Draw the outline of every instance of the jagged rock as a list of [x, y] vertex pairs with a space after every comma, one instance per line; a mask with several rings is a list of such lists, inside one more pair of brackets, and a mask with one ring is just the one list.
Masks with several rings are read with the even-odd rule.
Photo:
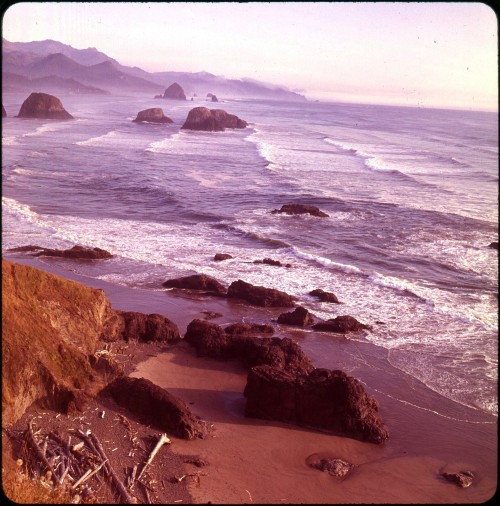
[[245, 128], [248, 124], [236, 116], [228, 113], [226, 111], [219, 109], [213, 109], [211, 110], [205, 107], [197, 107], [189, 111], [186, 121], [180, 129], [185, 129], [207, 131], [223, 131], [227, 128]]
[[293, 311], [287, 313], [283, 313], [278, 316], [277, 322], [283, 324], [293, 325], [300, 326], [304, 326], [311, 325], [314, 321], [314, 316], [306, 309], [300, 306]]
[[308, 464], [312, 467], [321, 471], [327, 472], [332, 476], [339, 478], [344, 478], [354, 469], [355, 465], [342, 459], [336, 458], [319, 458], [313, 455], [307, 459]]
[[494, 241], [489, 244], [490, 249], [491, 248], [493, 248], [498, 250], [498, 241]]
[[[221, 327], [213, 323], [202, 320], [195, 319], [188, 326], [184, 339], [196, 349], [198, 355], [224, 360], [235, 359], [241, 361], [247, 368], [265, 364], [288, 370], [295, 374], [310, 373], [314, 368], [309, 359], [298, 345], [288, 338], [283, 339], [266, 337], [258, 338], [236, 333], [231, 335], [235, 328], [228, 333]], [[259, 332], [267, 330], [261, 328]]]
[[179, 278], [169, 279], [161, 285], [167, 288], [178, 288], [194, 290], [201, 290], [208, 292], [222, 295], [226, 294], [226, 288], [217, 280], [205, 274], [195, 274]]
[[262, 260], [255, 260], [254, 263], [259, 264], [265, 264], [273, 266], [284, 266], [288, 268], [292, 267], [290, 266], [292, 265], [288, 263], [286, 264], [282, 264], [280, 261], [271, 259], [272, 258], [265, 258]]
[[137, 122], [160, 123], [162, 124], [167, 123], [173, 123], [172, 119], [164, 115], [163, 108], [148, 108], [150, 109], [143, 110], [139, 112], [133, 122]]
[[178, 83], [174, 83], [168, 87], [165, 91], [163, 97], [164, 98], [174, 99], [179, 100], [186, 100], [186, 96], [183, 89], [182, 88]]
[[251, 368], [244, 392], [246, 399], [245, 416], [270, 420], [275, 420], [347, 436], [355, 439], [380, 444], [388, 438], [388, 433], [379, 416], [377, 400], [368, 395], [359, 381], [338, 370], [315, 369], [307, 375], [296, 376], [286, 370], [265, 365]]
[[474, 474], [470, 471], [463, 471], [455, 473], [447, 473], [445, 472], [441, 474], [445, 479], [463, 488], [469, 487], [473, 482]]
[[2, 103], [2, 118], [7, 116], [6, 110], [5, 109]]
[[205, 437], [208, 432], [206, 423], [197, 416], [193, 415], [189, 408], [183, 401], [164, 389], [144, 378], [135, 378], [122, 376], [110, 383], [106, 390], [118, 404], [126, 408], [142, 419], [145, 424], [150, 424], [173, 436], [189, 440]]
[[311, 327], [315, 330], [337, 333], [345, 334], [349, 332], [356, 332], [365, 329], [371, 330], [371, 326], [367, 325], [361, 323], [353, 317], [348, 315], [342, 315], [332, 319], [329, 319], [323, 322], [318, 322]]
[[65, 110], [60, 100], [55, 96], [44, 93], [31, 93], [29, 97], [24, 101], [17, 117], [22, 118], [61, 119], [59, 120], [74, 119], [72, 115]]
[[63, 250], [45, 248], [33, 245], [30, 245], [9, 249], [9, 251], [18, 252], [27, 252], [32, 251], [34, 256], [47, 256], [68, 258], [75, 259], [108, 259], [113, 257], [113, 255], [107, 251], [99, 248], [90, 248], [76, 245], [69, 249]]
[[262, 324], [254, 323], [238, 322], [240, 323], [235, 323], [228, 326], [224, 329], [227, 334], [233, 337], [238, 336], [252, 336], [262, 334], [268, 334], [272, 335], [274, 332], [274, 327], [269, 324]]
[[241, 280], [237, 280], [230, 285], [227, 291], [227, 298], [233, 298], [242, 299], [254, 305], [264, 307], [293, 307], [297, 298], [279, 290], [258, 286], [252, 285]]
[[310, 205], [300, 204], [284, 204], [279, 210], [275, 209], [271, 211], [272, 214], [281, 213], [285, 213], [289, 215], [304, 214], [309, 214], [313, 216], [320, 217], [328, 217], [329, 215], [323, 212], [318, 208], [314, 206]]
[[217, 253], [214, 256], [213, 260], [216, 261], [222, 261], [228, 259], [232, 259], [233, 257], [233, 256], [229, 254]]
[[108, 321], [103, 334], [103, 339], [110, 341], [121, 340], [129, 341], [134, 340], [141, 342], [166, 342], [173, 343], [178, 341], [181, 337], [177, 325], [163, 316], [158, 314], [145, 314], [137, 312], [115, 310], [115, 316]]
[[319, 300], [323, 302], [340, 303], [336, 295], [330, 292], [327, 292], [321, 289], [316, 289], [309, 292], [309, 295], [315, 296], [319, 298]]

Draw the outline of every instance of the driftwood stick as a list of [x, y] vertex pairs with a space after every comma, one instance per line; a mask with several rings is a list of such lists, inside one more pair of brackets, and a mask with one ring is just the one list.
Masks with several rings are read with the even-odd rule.
[[27, 434], [29, 442], [35, 452], [37, 456], [51, 473], [54, 478], [57, 478], [51, 465], [43, 454], [38, 445], [34, 437], [32, 426], [33, 421], [29, 421]]
[[93, 470], [88, 470], [72, 487], [72, 489], [74, 489], [89, 479], [99, 471], [107, 462], [107, 460], [104, 460], [98, 467]]
[[155, 456], [163, 445], [166, 444], [170, 444], [171, 442], [169, 438], [168, 438], [166, 434], [161, 434], [158, 441], [156, 445], [150, 454], [148, 459], [146, 463], [144, 465], [141, 471], [137, 477], [137, 480], [140, 480], [141, 477], [148, 465], [150, 465]]
[[121, 495], [127, 504], [136, 504], [136, 499], [131, 497], [123, 484], [110, 464], [106, 455], [99, 441], [95, 435], [91, 432], [90, 437], [102, 458], [106, 463], [106, 467], [114, 482]]
[[137, 465], [133, 465], [135, 466], [133, 467], [129, 481], [129, 487], [131, 490], [134, 484], [137, 471]]

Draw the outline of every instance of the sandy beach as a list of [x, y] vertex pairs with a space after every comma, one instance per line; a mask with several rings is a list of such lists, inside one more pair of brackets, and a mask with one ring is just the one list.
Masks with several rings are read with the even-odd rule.
[[[338, 368], [363, 381], [368, 392], [379, 401], [381, 416], [389, 432], [389, 440], [381, 446], [283, 424], [244, 417], [246, 370], [238, 364], [197, 357], [187, 342], [177, 345], [167, 352], [150, 357], [136, 364], [131, 376], [147, 378], [184, 400], [195, 414], [214, 425], [214, 432], [205, 440], [185, 441], [173, 437], [172, 451], [184, 455], [199, 455], [209, 463], [199, 481], [188, 484], [193, 503], [253, 503], [284, 504], [401, 503], [410, 504], [483, 503], [494, 496], [497, 485], [497, 419], [456, 404], [436, 394], [391, 366], [386, 351], [370, 344], [340, 339], [337, 363], [331, 368]], [[257, 308], [206, 296], [193, 297], [172, 292], [131, 289], [88, 278], [82, 278], [71, 272], [71, 262], [47, 259], [43, 260], [17, 255], [6, 257], [10, 261], [28, 264], [67, 278], [104, 290], [114, 309], [162, 314], [177, 324], [182, 336], [187, 325], [203, 311], [214, 311], [222, 314], [214, 322], [221, 325], [243, 320], [268, 323], [282, 311]], [[308, 459], [315, 456], [341, 458], [355, 465], [354, 470], [343, 480], [308, 466]], [[444, 480], [440, 473], [471, 470], [475, 477], [471, 487], [463, 489]], [[291, 336], [307, 351], [307, 343], [314, 335], [275, 325], [277, 337]]]

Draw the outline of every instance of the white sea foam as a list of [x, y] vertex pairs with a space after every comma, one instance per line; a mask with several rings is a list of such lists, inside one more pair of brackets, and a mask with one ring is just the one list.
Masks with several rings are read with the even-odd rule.
[[284, 168], [284, 167], [279, 164], [275, 161], [275, 148], [270, 144], [265, 142], [259, 138], [263, 134], [260, 130], [254, 127], [254, 132], [244, 138], [246, 141], [254, 143], [260, 156], [264, 160], [266, 164], [266, 168], [273, 171], [277, 171]]
[[19, 141], [18, 141], [16, 136], [5, 136], [7, 137], [2, 137], [2, 145], [6, 146], [19, 145]]
[[146, 148], [145, 151], [155, 153], [168, 153], [172, 148], [174, 144], [180, 140], [183, 133], [179, 132], [164, 139], [150, 143]]
[[313, 261], [326, 267], [336, 269], [348, 273], [362, 273], [361, 269], [353, 265], [339, 263], [327, 258], [305, 252], [298, 248], [292, 245], [291, 249], [297, 257]]
[[76, 142], [75, 144], [83, 146], [97, 146], [106, 144], [110, 141], [114, 142], [119, 138], [120, 132], [114, 130], [102, 135], [90, 138], [86, 140]]

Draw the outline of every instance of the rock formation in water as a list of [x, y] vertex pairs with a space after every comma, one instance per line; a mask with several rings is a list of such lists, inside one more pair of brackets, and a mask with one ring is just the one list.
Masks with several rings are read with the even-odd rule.
[[6, 111], [2, 103], [2, 117], [6, 117], [7, 115]]
[[22, 118], [56, 119], [63, 120], [75, 118], [65, 110], [60, 100], [55, 96], [44, 93], [31, 93], [29, 97], [24, 101], [17, 117]]
[[46, 248], [34, 245], [23, 246], [9, 249], [9, 251], [16, 252], [32, 252], [33, 256], [46, 256], [67, 258], [76, 259], [108, 259], [113, 257], [113, 255], [107, 251], [97, 247], [92, 248], [76, 245], [69, 249], [62, 250]]
[[358, 321], [353, 317], [348, 315], [342, 315], [325, 321], [316, 323], [312, 328], [315, 330], [345, 334], [351, 332], [355, 332], [366, 329], [370, 330], [371, 326], [363, 324]]
[[214, 278], [204, 274], [196, 274], [183, 277], [170, 279], [161, 284], [163, 287], [170, 288], [177, 288], [195, 290], [201, 290], [203, 291], [221, 295], [225, 295], [227, 290], [226, 290], [225, 286]]
[[317, 297], [319, 300], [323, 302], [340, 303], [336, 295], [330, 292], [327, 292], [321, 289], [315, 289], [311, 291], [308, 294]]
[[219, 109], [209, 109], [205, 107], [196, 107], [189, 112], [185, 122], [181, 128], [185, 129], [207, 131], [223, 131], [227, 128], [245, 128], [248, 124], [236, 116], [228, 113], [226, 111]]
[[243, 299], [253, 305], [264, 307], [293, 307], [297, 298], [279, 290], [260, 286], [256, 286], [238, 279], [237, 281], [232, 282], [228, 289], [227, 294], [227, 298]]
[[306, 309], [300, 306], [293, 311], [287, 313], [283, 313], [278, 316], [277, 322], [281, 324], [293, 325], [302, 327], [310, 325], [314, 322], [314, 316]]
[[163, 108], [148, 108], [150, 109], [143, 110], [138, 113], [136, 118], [132, 121], [139, 123], [141, 122], [156, 123], [173, 123], [172, 119], [164, 115]]
[[309, 214], [313, 216], [320, 217], [328, 217], [329, 215], [321, 211], [315, 206], [303, 204], [284, 204], [279, 210], [275, 209], [270, 212], [273, 214], [280, 213], [284, 213], [289, 215], [304, 214]]
[[186, 96], [182, 87], [177, 83], [174, 83], [168, 87], [165, 91], [163, 97], [164, 98], [179, 100], [186, 100]]
[[216, 96], [214, 95], [212, 95], [211, 100], [211, 102], [218, 102], [218, 100]]

